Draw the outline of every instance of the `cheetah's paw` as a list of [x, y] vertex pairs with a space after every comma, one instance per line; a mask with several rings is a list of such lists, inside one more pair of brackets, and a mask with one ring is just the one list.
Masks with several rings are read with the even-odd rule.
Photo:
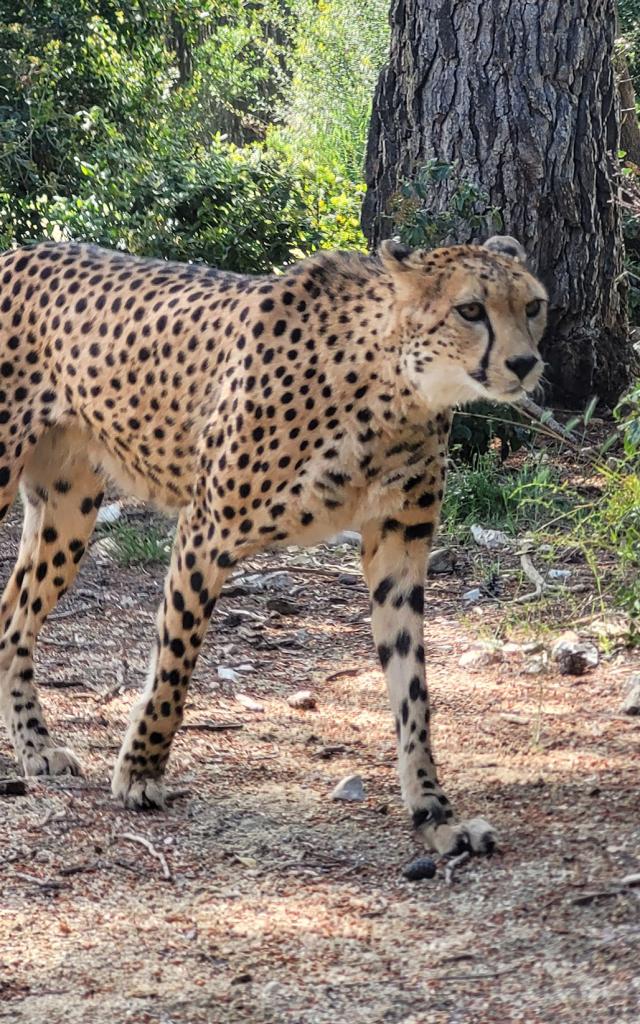
[[28, 751], [24, 752], [21, 759], [23, 772], [26, 777], [47, 775], [52, 776], [67, 775], [77, 776], [82, 775], [81, 765], [72, 751], [67, 747], [43, 747], [38, 751]]
[[161, 780], [149, 777], [132, 777], [118, 765], [114, 774], [112, 782], [112, 791], [115, 797], [121, 800], [125, 807], [132, 810], [143, 811], [164, 809], [166, 798], [165, 788]]

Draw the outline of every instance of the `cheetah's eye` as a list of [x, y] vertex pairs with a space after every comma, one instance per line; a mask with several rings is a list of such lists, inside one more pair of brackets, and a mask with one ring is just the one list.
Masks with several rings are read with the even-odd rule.
[[455, 307], [464, 320], [471, 322], [479, 322], [486, 319], [486, 313], [484, 305], [479, 302], [470, 302], [459, 305]]
[[542, 303], [540, 299], [534, 299], [526, 305], [526, 314], [528, 318], [532, 318], [536, 317], [539, 313], [542, 307]]

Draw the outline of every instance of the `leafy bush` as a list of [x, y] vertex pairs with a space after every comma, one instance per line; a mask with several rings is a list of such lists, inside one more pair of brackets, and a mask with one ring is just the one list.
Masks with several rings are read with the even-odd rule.
[[[339, 195], [335, 206], [331, 180], [314, 173], [301, 174], [288, 153], [259, 144], [236, 146], [219, 133], [224, 128], [241, 141], [263, 135], [282, 101], [288, 76], [284, 54], [292, 19], [275, 0], [248, 5], [236, 0], [208, 3], [197, 0], [161, 0], [153, 6], [139, 0], [107, 0], [99, 6], [46, 0], [35, 6], [19, 1], [9, 5], [0, 24], [0, 146], [0, 248], [44, 237], [76, 237], [144, 254], [209, 261], [234, 270], [265, 271], [321, 246], [323, 224], [331, 236], [340, 235], [340, 206], [348, 206], [346, 219], [353, 235], [352, 198]], [[326, 202], [327, 212], [318, 217], [319, 201]]]
[[530, 433], [520, 413], [513, 406], [499, 405], [481, 400], [462, 410], [458, 410], [454, 416], [450, 438], [450, 449], [453, 459], [467, 463], [473, 463], [476, 458], [494, 448], [503, 461], [530, 440]]
[[635, 386], [621, 401], [615, 411], [616, 418], [623, 436], [624, 449], [628, 459], [632, 461], [639, 460], [639, 470], [640, 468], [640, 381]]
[[[394, 223], [403, 242], [412, 247], [430, 248], [441, 245], [454, 244], [467, 234], [470, 227], [476, 236], [489, 236], [500, 231], [502, 224], [501, 216], [497, 208], [490, 206], [488, 199], [479, 187], [467, 179], [459, 176], [454, 165], [433, 159], [422, 166], [413, 178], [403, 182], [394, 199], [393, 208]], [[440, 209], [438, 201], [444, 193], [447, 198], [446, 209]]]
[[[322, 236], [303, 181], [279, 155], [268, 151], [261, 145], [239, 148], [215, 138], [206, 149], [194, 154], [182, 153], [177, 146], [158, 149], [150, 158], [125, 146], [117, 139], [109, 152], [101, 148], [94, 153], [92, 163], [83, 162], [83, 180], [73, 195], [41, 194], [30, 200], [3, 202], [0, 193], [0, 237], [8, 245], [13, 238], [24, 240], [40, 237], [78, 238], [138, 253], [182, 260], [202, 260], [236, 271], [268, 271], [320, 246]], [[120, 174], [112, 166], [117, 158]]]

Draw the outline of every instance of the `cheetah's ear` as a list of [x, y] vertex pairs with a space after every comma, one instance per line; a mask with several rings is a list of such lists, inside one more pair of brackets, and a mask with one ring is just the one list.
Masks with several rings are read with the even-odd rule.
[[392, 274], [402, 273], [416, 268], [411, 263], [412, 249], [396, 240], [389, 239], [382, 242], [378, 251], [378, 255], [381, 262], [387, 271]]
[[496, 235], [489, 238], [483, 245], [484, 248], [503, 256], [509, 257], [526, 266], [528, 261], [526, 252], [518, 240], [511, 236], [505, 235]]

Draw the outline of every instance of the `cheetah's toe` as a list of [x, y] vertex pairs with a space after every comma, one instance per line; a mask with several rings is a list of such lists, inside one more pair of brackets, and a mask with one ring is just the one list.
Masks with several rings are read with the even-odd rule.
[[166, 798], [165, 788], [161, 780], [150, 778], [130, 778], [124, 773], [116, 771], [112, 783], [112, 790], [115, 797], [121, 800], [125, 807], [132, 810], [141, 811], [164, 809]]
[[81, 766], [77, 758], [68, 747], [44, 747], [38, 751], [30, 751], [22, 754], [22, 767], [25, 776], [55, 776], [68, 774], [74, 776], [78, 776], [82, 774]]

